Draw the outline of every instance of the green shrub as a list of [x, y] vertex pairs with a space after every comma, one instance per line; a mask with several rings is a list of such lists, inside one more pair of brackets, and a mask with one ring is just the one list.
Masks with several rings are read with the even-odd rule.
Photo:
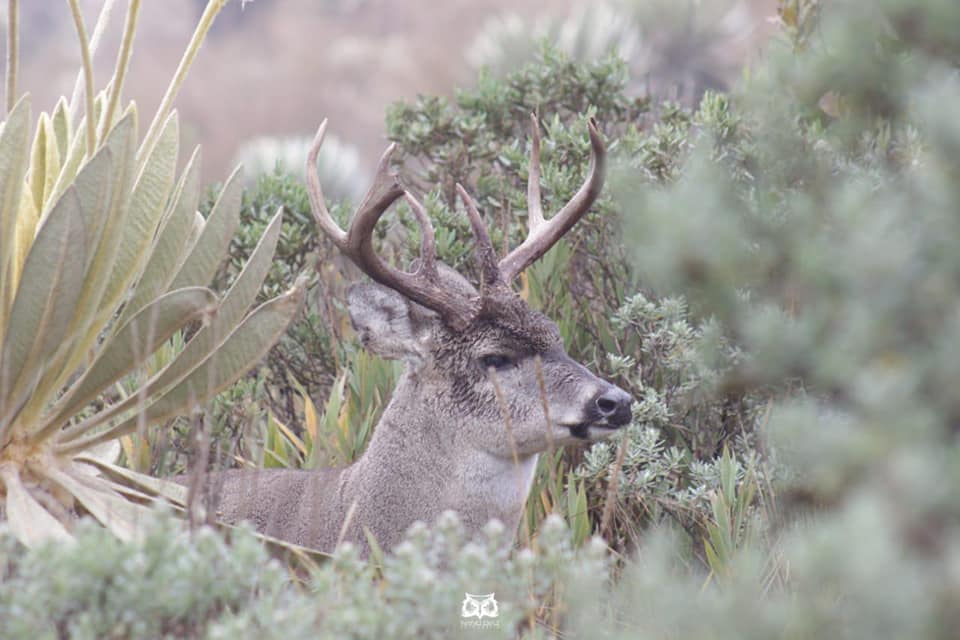
[[[960, 106], [960, 37], [950, 25], [960, 24], [960, 4], [944, 0], [883, 2], [783, 2], [790, 40], [775, 47], [730, 102], [735, 118], [717, 118], [717, 103], [691, 140], [690, 156], [676, 181], [657, 187], [620, 183], [622, 202], [630, 203], [633, 257], [644, 279], [661, 292], [682, 292], [743, 354], [717, 381], [726, 390], [786, 389], [771, 396], [766, 429], [785, 471], [764, 535], [734, 553], [726, 578], [697, 601], [698, 615], [692, 617], [680, 591], [691, 593], [697, 578], [681, 580], [679, 589], [636, 591], [659, 621], [645, 623], [650, 635], [731, 637], [953, 637], [957, 631], [960, 504], [955, 489], [960, 467], [956, 405], [960, 235], [957, 225], [960, 126], [952, 115]], [[653, 581], [677, 574], [655, 558], [673, 551], [640, 551]]]
[[145, 527], [143, 539], [125, 544], [85, 522], [78, 529], [73, 545], [49, 544], [26, 552], [8, 535], [0, 535], [0, 612], [0, 638], [69, 638], [73, 639], [204, 638], [204, 630], [233, 611], [247, 607], [257, 598], [273, 598], [276, 604], [289, 600], [294, 595], [283, 567], [268, 558], [258, 540], [245, 532], [234, 536], [228, 546], [215, 531], [203, 527], [189, 536], [179, 522], [167, 517]]
[[[26, 552], [10, 535], [0, 534], [0, 638], [138, 639], [177, 638], [388, 638], [515, 637], [518, 629], [532, 630], [535, 637], [546, 637], [535, 621], [560, 626], [572, 604], [564, 594], [565, 583], [602, 587], [607, 573], [603, 544], [598, 542], [578, 553], [571, 548], [568, 532], [559, 518], [547, 522], [536, 547], [511, 555], [504, 528], [492, 522], [477, 540], [467, 540], [457, 518], [450, 512], [441, 517], [432, 530], [422, 525], [412, 528], [406, 540], [378, 567], [359, 559], [355, 549], [343, 547], [334, 558], [297, 583], [277, 560], [270, 559], [256, 538], [241, 529], [233, 533], [228, 545], [218, 533], [204, 527], [188, 533], [177, 520], [164, 516], [145, 526], [143, 539], [123, 544], [93, 526], [80, 526], [73, 545], [44, 545]], [[465, 593], [495, 594], [499, 616], [467, 620], [461, 616]], [[464, 620], [490, 623], [489, 628], [474, 630]]]

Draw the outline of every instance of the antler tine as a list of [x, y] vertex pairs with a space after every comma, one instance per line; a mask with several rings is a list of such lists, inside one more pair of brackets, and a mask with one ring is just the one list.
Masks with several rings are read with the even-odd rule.
[[305, 172], [308, 194], [313, 215], [317, 224], [321, 229], [341, 250], [347, 239], [347, 233], [342, 230], [333, 219], [326, 207], [319, 178], [317, 166], [319, 151], [322, 145], [328, 121], [325, 117], [320, 125], [308, 153], [305, 168]]
[[[404, 195], [405, 190], [400, 183], [398, 177], [390, 168], [390, 161], [397, 145], [391, 143], [381, 156], [373, 182], [365, 195], [353, 217], [345, 240], [346, 250], [352, 254], [358, 253], [364, 246], [369, 245], [376, 224], [389, 207], [397, 200]], [[371, 255], [378, 260], [371, 250]], [[365, 266], [358, 264], [361, 268]]]
[[489, 286], [500, 284], [502, 280], [497, 260], [497, 255], [485, 225], [479, 212], [475, 201], [460, 183], [456, 183], [456, 191], [465, 205], [476, 243], [476, 255], [481, 271], [482, 285]]
[[421, 202], [414, 197], [409, 191], [404, 193], [405, 198], [412, 210], [421, 228], [420, 269], [425, 273], [428, 278], [437, 278], [435, 236], [434, 230], [424, 207]]
[[[313, 214], [319, 227], [345, 255], [372, 279], [398, 292], [411, 300], [437, 312], [456, 329], [466, 326], [475, 315], [477, 303], [445, 289], [439, 281], [436, 265], [434, 232], [423, 206], [402, 187], [397, 176], [390, 168], [390, 159], [396, 145], [390, 145], [381, 157], [373, 183], [358, 208], [346, 233], [333, 220], [325, 204], [316, 165], [327, 123], [325, 119], [320, 127], [308, 154], [306, 170], [307, 185]], [[406, 196], [422, 228], [421, 263], [416, 273], [403, 272], [382, 261], [373, 248], [373, 232], [376, 224], [389, 207], [402, 196]]]
[[530, 171], [530, 182], [528, 186], [528, 198], [536, 198], [536, 204], [529, 204], [530, 210], [534, 212], [531, 216], [530, 232], [524, 242], [499, 262], [499, 270], [505, 282], [509, 282], [552, 247], [588, 210], [600, 194], [604, 181], [605, 149], [596, 126], [596, 122], [591, 118], [588, 124], [591, 147], [591, 164], [588, 176], [581, 187], [568, 203], [555, 215], [545, 222], [541, 209], [538, 223], [536, 211], [541, 207], [539, 196], [539, 184], [532, 186], [533, 181], [539, 182], [539, 136], [538, 127], [534, 126], [534, 140], [531, 152]]

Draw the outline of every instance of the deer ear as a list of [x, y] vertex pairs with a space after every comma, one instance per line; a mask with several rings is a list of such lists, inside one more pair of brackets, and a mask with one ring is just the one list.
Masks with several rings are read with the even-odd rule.
[[348, 308], [352, 324], [365, 348], [382, 357], [389, 359], [420, 360], [425, 352], [423, 323], [425, 319], [421, 308], [415, 308], [405, 297], [393, 290], [376, 284], [360, 283], [351, 286], [347, 292]]

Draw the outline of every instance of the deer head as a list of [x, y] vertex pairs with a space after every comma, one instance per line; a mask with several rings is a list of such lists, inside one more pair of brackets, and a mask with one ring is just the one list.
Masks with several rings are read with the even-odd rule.
[[[393, 145], [382, 156], [373, 184], [359, 206], [347, 231], [342, 230], [327, 211], [315, 165], [327, 123], [322, 122], [307, 159], [307, 181], [312, 210], [318, 226], [336, 246], [376, 283], [355, 285], [348, 292], [351, 321], [366, 348], [384, 357], [404, 360], [408, 382], [395, 393], [389, 410], [428, 414], [427, 426], [454, 448], [505, 458], [534, 455], [557, 443], [600, 438], [629, 422], [631, 398], [625, 391], [597, 377], [566, 355], [556, 324], [529, 306], [510, 287], [515, 278], [553, 246], [586, 213], [602, 189], [605, 151], [594, 121], [590, 121], [591, 165], [587, 178], [572, 199], [550, 219], [544, 217], [540, 194], [539, 130], [534, 116], [528, 187], [529, 234], [521, 244], [499, 260], [476, 204], [461, 184], [456, 185], [472, 229], [480, 281], [476, 286], [436, 259], [433, 228], [422, 204], [403, 187], [389, 166]], [[402, 271], [383, 261], [374, 251], [372, 233], [379, 218], [401, 197], [409, 204], [421, 228], [420, 257], [412, 271]], [[416, 415], [394, 416], [391, 428], [405, 429], [405, 422], [416, 422]]]

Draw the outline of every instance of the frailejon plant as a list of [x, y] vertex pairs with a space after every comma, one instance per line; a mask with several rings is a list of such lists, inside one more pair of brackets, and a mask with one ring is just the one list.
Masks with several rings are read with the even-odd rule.
[[[252, 367], [281, 335], [303, 301], [303, 283], [249, 311], [270, 265], [280, 229], [279, 213], [270, 222], [242, 272], [222, 298], [206, 287], [224, 257], [237, 223], [241, 191], [239, 170], [227, 181], [207, 219], [198, 214], [199, 158], [195, 151], [177, 180], [178, 120], [170, 106], [200, 44], [226, 0], [210, 1], [142, 144], [138, 148], [138, 112], [134, 104], [118, 109], [140, 4], [131, 0], [115, 72], [106, 89], [94, 96], [91, 48], [76, 0], [70, 0], [83, 55], [83, 101], [61, 99], [51, 114], [41, 114], [31, 142], [30, 97], [19, 97], [5, 118], [0, 135], [0, 450], [0, 504], [12, 531], [25, 545], [70, 537], [77, 515], [89, 514], [122, 539], [135, 537], [152, 499], [160, 496], [183, 507], [187, 489], [115, 465], [118, 437], [193, 411]], [[145, 365], [174, 335], [187, 329], [192, 333], [180, 351], [151, 376]], [[11, 11], [8, 93], [15, 92], [16, 11]], [[127, 395], [117, 383], [135, 381], [137, 390]], [[111, 3], [107, 1], [96, 32], [100, 32]]]

